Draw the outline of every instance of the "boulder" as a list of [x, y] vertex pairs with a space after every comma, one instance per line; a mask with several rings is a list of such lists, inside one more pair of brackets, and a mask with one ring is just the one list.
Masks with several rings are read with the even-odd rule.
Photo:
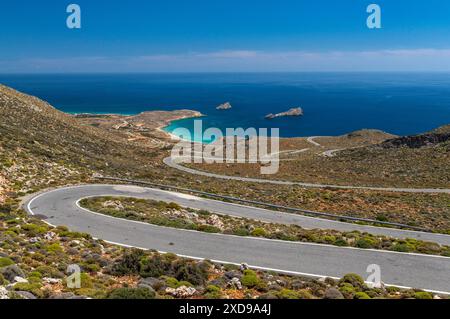
[[325, 294], [324, 298], [327, 299], [344, 299], [344, 297], [342, 293], [337, 289], [333, 287], [330, 287], [332, 288], [328, 288], [325, 292]]
[[197, 292], [198, 291], [194, 288], [192, 287], [182, 286], [175, 289], [170, 287], [166, 288], [165, 292], [177, 298], [188, 298], [194, 296]]
[[36, 243], [40, 242], [41, 239], [38, 237], [32, 237], [34, 238], [30, 238], [29, 241], [31, 243]]
[[206, 222], [207, 222], [207, 224], [215, 227], [221, 230], [223, 230], [225, 226], [224, 225], [219, 216], [215, 215], [210, 215], [212, 216], [209, 216]]
[[272, 283], [267, 286], [267, 287], [269, 291], [279, 291], [283, 288], [281, 286], [275, 283]]
[[0, 275], [1, 273], [4, 277], [6, 279], [11, 282], [13, 282], [15, 277], [25, 277], [25, 275], [23, 271], [16, 265], [11, 265], [6, 267], [0, 268]]
[[141, 288], [146, 288], [154, 292], [156, 291], [154, 290], [160, 290], [161, 288], [165, 288], [165, 282], [162, 280], [156, 278], [150, 277], [149, 278], [145, 278], [141, 279], [138, 283], [138, 287]]
[[45, 235], [44, 233], [44, 239], [49, 241], [53, 240], [56, 236], [56, 233], [55, 233], [51, 231], [49, 233], [48, 231]]
[[5, 287], [1, 286], [0, 287], [0, 300], [10, 299], [9, 296], [9, 292]]
[[46, 277], [42, 279], [43, 282], [47, 284], [53, 285], [62, 283], [62, 279], [52, 278], [50, 278]]
[[15, 293], [24, 299], [36, 299], [38, 298], [31, 293], [27, 291], [15, 291]]
[[15, 276], [12, 282], [17, 283], [28, 283], [28, 280], [20, 276]]
[[240, 270], [243, 271], [250, 269], [249, 268], [248, 264], [244, 263], [243, 262], [240, 266]]
[[76, 255], [78, 254], [78, 250], [75, 248], [70, 247], [68, 248], [67, 248], [66, 252], [68, 253], [66, 254], [72, 255]]
[[229, 271], [224, 273], [224, 277], [229, 280], [230, 280], [235, 277], [239, 279], [243, 276], [242, 275], [240, 272], [236, 271]]
[[236, 289], [241, 290], [242, 290], [243, 287], [241, 282], [239, 278], [235, 277], [234, 278], [233, 277], [229, 283], [229, 287], [230, 286]]

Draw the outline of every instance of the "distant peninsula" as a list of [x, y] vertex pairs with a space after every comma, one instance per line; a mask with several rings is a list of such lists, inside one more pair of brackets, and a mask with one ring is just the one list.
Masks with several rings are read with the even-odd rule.
[[298, 107], [299, 108], [292, 108], [289, 110], [288, 111], [275, 114], [273, 114], [271, 113], [265, 116], [266, 119], [272, 119], [281, 117], [294, 116], [303, 116], [304, 113], [302, 108]]

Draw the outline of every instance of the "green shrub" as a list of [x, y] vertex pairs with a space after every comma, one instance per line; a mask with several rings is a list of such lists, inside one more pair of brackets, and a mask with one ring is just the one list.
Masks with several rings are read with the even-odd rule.
[[11, 205], [12, 204], [2, 204], [4, 205], [0, 205], [0, 213], [5, 214], [5, 215], [11, 213], [12, 209], [13, 209]]
[[137, 249], [132, 249], [131, 251], [127, 251], [120, 260], [115, 263], [112, 267], [111, 273], [114, 275], [120, 275], [118, 276], [133, 274], [139, 274], [140, 270], [141, 260], [144, 255], [144, 251]]
[[51, 253], [55, 253], [62, 252], [63, 250], [63, 249], [60, 245], [59, 243], [54, 243], [50, 245], [49, 244], [46, 248], [46, 252], [47, 251]]
[[69, 231], [68, 227], [64, 226], [57, 226], [56, 229], [56, 231]]
[[82, 267], [83, 271], [89, 272], [90, 273], [94, 273], [100, 271], [100, 266], [97, 264], [93, 262], [81, 262], [79, 265]]
[[222, 231], [218, 228], [211, 225], [210, 225], [200, 224], [202, 225], [197, 225], [196, 230], [209, 233], [218, 233]]
[[405, 243], [397, 243], [392, 246], [392, 250], [400, 252], [413, 252], [415, 249], [415, 247], [409, 244]]
[[28, 236], [36, 236], [40, 234], [42, 234], [48, 231], [48, 226], [32, 224], [25, 224], [21, 226], [21, 229], [25, 231], [26, 232]]
[[6, 224], [12, 226], [10, 225], [15, 225], [19, 224], [19, 221], [16, 219], [8, 219], [10, 220], [6, 220]]
[[212, 214], [208, 211], [204, 210], [200, 210], [196, 212], [199, 216], [201, 216], [206, 217], [211, 215]]
[[34, 271], [30, 273], [29, 276], [30, 277], [34, 277], [42, 279], [42, 274], [38, 271]]
[[336, 237], [332, 235], [328, 235], [324, 236], [324, 241], [329, 244], [335, 244], [336, 240]]
[[37, 276], [33, 276], [29, 275], [27, 279], [29, 283], [42, 283], [42, 278], [41, 278]]
[[145, 278], [148, 277], [159, 277], [163, 275], [169, 271], [171, 267], [171, 261], [159, 254], [156, 254], [150, 257], [145, 257], [141, 259], [140, 264], [140, 275]]
[[339, 246], [343, 246], [341, 247], [347, 246], [348, 246], [348, 245], [347, 241], [342, 238], [337, 239], [334, 243], [334, 245]]
[[193, 287], [193, 286], [190, 282], [186, 281], [179, 281], [177, 287], [177, 288], [183, 286], [189, 287]]
[[233, 234], [239, 236], [249, 236], [250, 234], [250, 232], [245, 228], [238, 228], [233, 230]]
[[400, 288], [393, 286], [389, 286], [385, 287], [385, 288], [388, 293], [395, 293], [400, 291]]
[[441, 254], [441, 255], [446, 257], [450, 257], [450, 248], [446, 248]]
[[280, 299], [299, 299], [299, 295], [296, 291], [288, 289], [283, 289], [276, 293], [276, 296]]
[[179, 286], [179, 282], [176, 278], [170, 277], [164, 277], [166, 285], [171, 288], [177, 288]]
[[348, 283], [344, 283], [340, 285], [339, 290], [344, 296], [348, 297], [353, 296], [353, 295], [356, 291], [354, 287], [350, 284]]
[[383, 289], [377, 288], [372, 288], [372, 289], [365, 291], [370, 298], [374, 298], [378, 297], [383, 296], [384, 293]]
[[252, 236], [261, 237], [267, 236], [266, 235], [266, 231], [262, 228], [255, 228], [251, 233]]
[[65, 276], [65, 274], [57, 269], [49, 266], [40, 266], [36, 268], [35, 271], [41, 273], [43, 278], [44, 277], [59, 278], [64, 278]]
[[313, 299], [314, 297], [308, 290], [304, 289], [300, 290], [297, 291], [298, 297], [298, 298], [303, 299]]
[[180, 210], [181, 210], [181, 206], [176, 203], [172, 202], [173, 203], [170, 203], [166, 205], [167, 209]]
[[59, 231], [59, 236], [64, 237], [68, 237], [74, 239], [88, 239], [88, 240], [92, 238], [93, 237], [89, 234], [80, 232], [62, 231], [60, 233]]
[[208, 285], [206, 288], [205, 293], [205, 297], [209, 299], [217, 299], [221, 298], [222, 295], [221, 290], [218, 286], [212, 285]]
[[4, 257], [0, 257], [0, 268], [1, 268], [14, 264], [14, 260], [13, 262], [10, 258]]
[[371, 299], [371, 297], [364, 292], [356, 292], [354, 296], [354, 299]]
[[356, 247], [366, 249], [372, 248], [376, 248], [377, 244], [376, 240], [372, 238], [368, 237], [364, 237], [359, 239], [355, 242]]
[[110, 299], [154, 299], [155, 297], [155, 292], [147, 288], [118, 288], [113, 290], [108, 294], [107, 298]]
[[81, 288], [91, 288], [93, 287], [93, 283], [91, 277], [86, 273], [82, 273], [80, 274]]
[[43, 292], [39, 289], [43, 286], [39, 283], [16, 283], [13, 288], [16, 291], [26, 291], [31, 293], [36, 296], [42, 298], [43, 296]]
[[386, 215], [382, 214], [379, 214], [376, 216], [376, 220], [379, 221], [386, 222], [388, 221], [388, 217]]
[[244, 271], [244, 274], [242, 278], [241, 279], [241, 283], [245, 286], [249, 288], [252, 288], [258, 285], [260, 281], [260, 280], [255, 271], [248, 269]]
[[366, 286], [362, 277], [356, 274], [352, 273], [348, 274], [347, 274], [339, 280], [338, 284], [340, 286], [346, 283], [349, 284], [355, 288], [360, 288], [358, 289], [365, 288]]
[[414, 298], [419, 299], [433, 299], [433, 295], [431, 293], [427, 292], [417, 292], [414, 294]]
[[441, 247], [439, 244], [431, 242], [421, 242], [417, 245], [416, 249], [419, 253], [430, 254], [439, 254], [441, 251]]
[[182, 281], [186, 281], [195, 285], [201, 285], [205, 283], [208, 278], [209, 263], [205, 262], [200, 262], [181, 260], [181, 259], [172, 263], [172, 272], [177, 280]]
[[3, 275], [0, 273], [0, 287], [2, 285], [6, 285], [7, 282]]

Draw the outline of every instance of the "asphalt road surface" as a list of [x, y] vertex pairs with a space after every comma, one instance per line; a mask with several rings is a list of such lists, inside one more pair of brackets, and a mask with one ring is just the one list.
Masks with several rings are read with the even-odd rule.
[[372, 233], [401, 237], [412, 237], [449, 244], [450, 236], [349, 224], [292, 214], [288, 214], [196, 197], [189, 195], [142, 187], [119, 185], [86, 185], [58, 189], [34, 196], [25, 205], [29, 213], [37, 215], [52, 225], [64, 225], [75, 231], [86, 232], [97, 238], [117, 244], [174, 253], [183, 256], [208, 259], [221, 262], [234, 263], [247, 263], [252, 267], [276, 270], [289, 273], [323, 277], [323, 276], [340, 277], [347, 273], [357, 273], [367, 279], [366, 269], [370, 264], [380, 265], [382, 281], [387, 284], [399, 286], [420, 288], [440, 292], [450, 292], [450, 258], [435, 256], [350, 248], [308, 243], [301, 243], [217, 234], [213, 234], [163, 227], [116, 218], [91, 212], [78, 206], [78, 201], [82, 198], [107, 195], [154, 199], [169, 202], [174, 202], [187, 207], [204, 209], [218, 213], [288, 224], [297, 224], [307, 228], [331, 228], [341, 230], [366, 230]]
[[[187, 167], [182, 165], [182, 157], [176, 158], [168, 157], [163, 159], [164, 164], [174, 169], [190, 174], [226, 180], [235, 180], [245, 182], [270, 184], [279, 185], [295, 185], [310, 188], [324, 188], [341, 189], [368, 190], [388, 192], [420, 193], [443, 193], [450, 194], [450, 189], [440, 188], [408, 188], [386, 187], [355, 186], [347, 185], [318, 184], [310, 183], [268, 179], [234, 176], [212, 173]], [[337, 150], [333, 150], [334, 153]]]

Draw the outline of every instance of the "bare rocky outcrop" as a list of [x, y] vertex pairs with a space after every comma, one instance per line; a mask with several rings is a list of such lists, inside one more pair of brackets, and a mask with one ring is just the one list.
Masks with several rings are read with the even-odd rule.
[[193, 296], [197, 293], [197, 290], [194, 288], [192, 287], [182, 286], [175, 289], [170, 287], [166, 288], [165, 292], [177, 298], [189, 298]]
[[232, 108], [232, 106], [229, 102], [225, 102], [227, 103], [224, 103], [220, 105], [215, 109], [219, 110], [228, 110]]
[[281, 117], [296, 116], [303, 116], [304, 113], [302, 108], [298, 107], [299, 108], [292, 108], [289, 110], [288, 111], [275, 114], [273, 114], [271, 113], [265, 116], [266, 119], [272, 119]]
[[407, 147], [410, 148], [419, 148], [429, 146], [431, 146], [449, 141], [450, 141], [450, 133], [429, 133], [425, 134], [411, 136], [406, 136], [388, 140], [382, 143], [381, 146], [386, 149], [391, 148]]

